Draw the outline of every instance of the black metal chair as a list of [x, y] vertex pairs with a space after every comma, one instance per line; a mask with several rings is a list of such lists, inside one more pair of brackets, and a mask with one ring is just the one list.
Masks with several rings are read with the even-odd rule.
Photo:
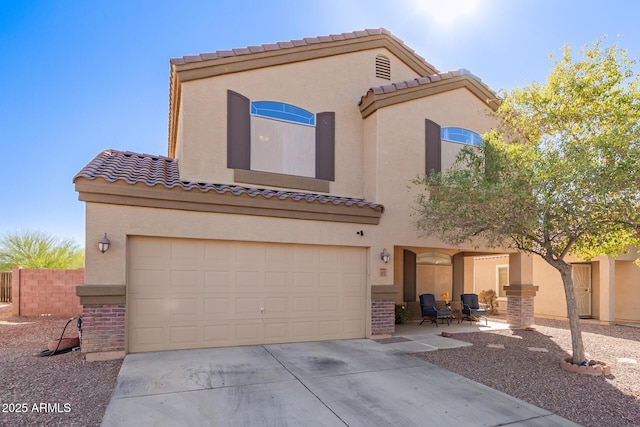
[[470, 323], [477, 320], [478, 318], [483, 317], [485, 318], [485, 324], [488, 325], [488, 310], [480, 308], [477, 294], [461, 294], [462, 314], [462, 320], [469, 320]]
[[436, 306], [435, 294], [423, 294], [419, 297], [420, 299], [421, 311], [423, 319], [420, 323], [420, 326], [425, 320], [430, 319], [432, 323], [438, 324], [438, 320], [442, 321], [446, 320], [448, 325], [450, 324], [451, 316], [451, 309], [438, 309]]

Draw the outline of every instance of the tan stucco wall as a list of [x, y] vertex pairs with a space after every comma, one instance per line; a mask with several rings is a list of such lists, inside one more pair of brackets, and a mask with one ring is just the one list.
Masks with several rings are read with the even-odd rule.
[[438, 301], [439, 299], [440, 301], [442, 292], [449, 292], [451, 295], [452, 273], [452, 266], [438, 265], [417, 265], [417, 271], [416, 288], [417, 286], [416, 297], [418, 298], [420, 294], [429, 293], [433, 293]]
[[[270, 242], [370, 247], [376, 244], [373, 225], [354, 224], [251, 216], [188, 211], [87, 203], [86, 245], [87, 249], [86, 257], [87, 269], [84, 281], [88, 284], [126, 284], [126, 236], [131, 235], [156, 236], [203, 239], [238, 240], [262, 242]], [[106, 232], [111, 242], [110, 250], [103, 255], [98, 251], [96, 242]], [[385, 266], [379, 255], [381, 248], [371, 256], [371, 265], [377, 268]], [[355, 233], [362, 229], [365, 236], [360, 236]]]
[[534, 312], [536, 316], [556, 318], [566, 318], [567, 314], [563, 284], [559, 272], [538, 256], [535, 256], [533, 261], [534, 265], [533, 279], [534, 285], [539, 286], [534, 302]]
[[177, 143], [182, 179], [200, 182], [233, 183], [233, 170], [226, 168], [227, 89], [238, 92], [251, 100], [269, 100], [285, 102], [308, 110], [314, 113], [332, 111], [336, 113], [336, 129], [335, 182], [331, 182], [331, 193], [351, 197], [363, 197], [363, 137], [362, 120], [358, 105], [360, 99], [370, 87], [389, 84], [388, 80], [375, 77], [375, 56], [381, 53], [391, 60], [393, 82], [419, 77], [416, 73], [383, 48], [242, 72], [183, 83], [180, 112], [181, 130], [178, 134]]
[[615, 270], [615, 280], [616, 284], [615, 301], [615, 319], [618, 321], [640, 321], [640, 313], [637, 306], [640, 306], [640, 268], [632, 261], [616, 261]]
[[497, 284], [497, 266], [509, 266], [509, 260], [508, 255], [499, 255], [501, 256], [477, 258], [474, 262], [474, 293], [479, 293], [484, 290], [494, 289], [498, 293]]
[[365, 198], [382, 203], [387, 209], [381, 220], [389, 224], [385, 229], [390, 231], [389, 237], [399, 244], [407, 246], [428, 246], [437, 247], [441, 246], [440, 242], [416, 239], [416, 231], [411, 214], [418, 188], [411, 186], [411, 180], [425, 173], [425, 119], [431, 119], [443, 126], [460, 126], [481, 134], [490, 129], [493, 122], [486, 114], [485, 106], [481, 101], [465, 89], [458, 89], [453, 91], [391, 106], [378, 111], [376, 115], [378, 137], [376, 143], [377, 160], [375, 164], [365, 164], [365, 175], [369, 177], [375, 175], [367, 170], [375, 167], [378, 184], [374, 193], [365, 193]]
[[[449, 248], [451, 254], [464, 250], [474, 250], [471, 246], [464, 248], [445, 245], [435, 237], [421, 237], [414, 224], [415, 220], [412, 216], [414, 203], [419, 188], [411, 185], [411, 180], [425, 172], [425, 149], [424, 145], [425, 119], [429, 118], [444, 126], [452, 126], [463, 127], [481, 134], [490, 129], [493, 122], [486, 114], [485, 105], [477, 98], [465, 89], [458, 89], [453, 91], [395, 105], [381, 109], [366, 119], [365, 129], [376, 129], [378, 137], [372, 141], [367, 139], [367, 150], [374, 150], [378, 154], [370, 157], [375, 161], [365, 163], [364, 174], [368, 181], [375, 180], [376, 184], [368, 182], [366, 186], [365, 198], [381, 203], [386, 207], [375, 235], [384, 248], [396, 246], [432, 248]], [[387, 264], [391, 272], [402, 268], [402, 263], [396, 264], [396, 257]], [[376, 145], [373, 149], [369, 144]]]
[[592, 314], [595, 319], [600, 319], [600, 308], [599, 304], [601, 291], [600, 288], [600, 266], [599, 262], [591, 262], [592, 276]]
[[[336, 180], [330, 184], [330, 194], [362, 198], [383, 204], [385, 208], [380, 224], [364, 237], [370, 242], [372, 270], [371, 284], [402, 284], [395, 281], [396, 255], [387, 264], [376, 267], [380, 262], [379, 254], [385, 246], [390, 252], [397, 245], [440, 248], [444, 245], [435, 238], [419, 238], [411, 217], [412, 205], [418, 190], [408, 189], [411, 179], [424, 172], [425, 164], [424, 145], [425, 119], [429, 118], [444, 126], [462, 127], [481, 134], [490, 129], [493, 123], [486, 113], [486, 105], [466, 89], [459, 89], [382, 108], [363, 121], [358, 106], [360, 99], [370, 87], [390, 83], [375, 76], [375, 56], [381, 53], [391, 59], [392, 81], [401, 81], [417, 77], [416, 73], [384, 48], [215, 77], [185, 83], [182, 88], [181, 131], [178, 135], [178, 151], [182, 178], [190, 180], [221, 183], [233, 183], [233, 171], [226, 168], [226, 113], [227, 89], [237, 91], [252, 100], [275, 100], [293, 104], [313, 112], [332, 111], [336, 112]], [[449, 164], [461, 145], [445, 143], [443, 165]], [[379, 268], [387, 268], [387, 277], [381, 277]], [[250, 217], [240, 217], [238, 222], [253, 222]], [[339, 244], [349, 241], [351, 231]], [[273, 228], [272, 235], [279, 235], [279, 231]], [[312, 230], [317, 227], [311, 223], [307, 226]]]

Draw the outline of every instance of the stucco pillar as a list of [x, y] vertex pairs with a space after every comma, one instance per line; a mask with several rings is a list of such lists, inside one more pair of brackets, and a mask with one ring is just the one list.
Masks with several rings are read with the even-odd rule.
[[509, 284], [533, 284], [533, 256], [523, 253], [513, 253], [509, 255]]
[[534, 298], [539, 288], [538, 286], [533, 285], [533, 256], [521, 253], [509, 254], [509, 285], [505, 287], [507, 298], [507, 321], [510, 327], [521, 328], [530, 326], [534, 324]]
[[473, 257], [465, 257], [463, 253], [457, 253], [452, 258], [452, 274], [453, 280], [451, 298], [455, 301], [459, 300], [461, 294], [465, 293], [472, 292], [473, 286], [474, 268]]
[[599, 272], [600, 294], [599, 303], [600, 321], [613, 324], [615, 319], [615, 259], [611, 257], [602, 257], [599, 261]]

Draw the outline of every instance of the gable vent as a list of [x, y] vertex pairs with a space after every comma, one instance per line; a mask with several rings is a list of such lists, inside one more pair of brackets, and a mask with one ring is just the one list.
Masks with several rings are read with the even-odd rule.
[[375, 59], [376, 77], [381, 78], [388, 80], [391, 80], [391, 76], [390, 61], [387, 57], [381, 55], [377, 55]]

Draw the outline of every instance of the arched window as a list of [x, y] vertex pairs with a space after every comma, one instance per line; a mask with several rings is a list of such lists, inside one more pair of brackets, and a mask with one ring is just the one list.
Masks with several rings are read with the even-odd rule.
[[455, 127], [447, 127], [441, 129], [441, 139], [443, 140], [470, 145], [479, 145], [482, 140], [481, 136], [474, 132], [470, 131], [466, 129]]
[[432, 252], [425, 252], [417, 254], [416, 259], [416, 264], [423, 265], [452, 265], [452, 257], [445, 253], [434, 251]]
[[308, 111], [290, 104], [272, 101], [255, 101], [251, 103], [251, 114], [256, 116], [311, 126], [315, 126], [315, 115]]

